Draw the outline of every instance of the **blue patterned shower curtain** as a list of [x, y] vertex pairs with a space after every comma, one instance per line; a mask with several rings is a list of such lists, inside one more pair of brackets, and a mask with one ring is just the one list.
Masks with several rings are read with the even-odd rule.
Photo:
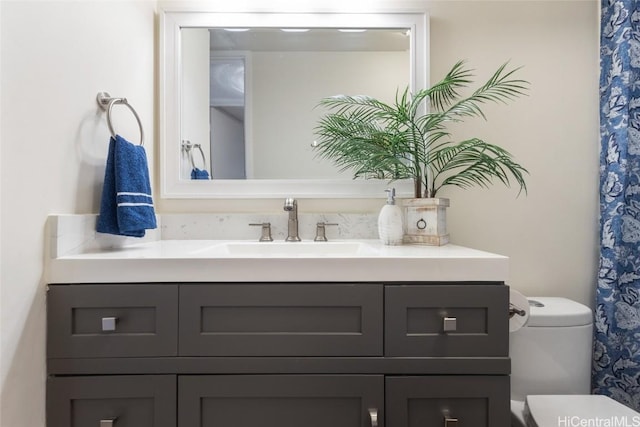
[[602, 0], [601, 31], [600, 121], [601, 143], [600, 166], [600, 233], [601, 242], [598, 284], [596, 294], [593, 387], [594, 393], [607, 395], [640, 412], [640, 120], [640, 0]]

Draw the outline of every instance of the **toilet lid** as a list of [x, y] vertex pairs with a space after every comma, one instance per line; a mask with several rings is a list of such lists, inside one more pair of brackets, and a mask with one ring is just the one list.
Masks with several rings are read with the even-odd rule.
[[528, 427], [586, 426], [613, 425], [629, 426], [640, 425], [640, 414], [624, 405], [606, 396], [598, 395], [532, 395], [526, 397], [525, 410], [525, 417]]

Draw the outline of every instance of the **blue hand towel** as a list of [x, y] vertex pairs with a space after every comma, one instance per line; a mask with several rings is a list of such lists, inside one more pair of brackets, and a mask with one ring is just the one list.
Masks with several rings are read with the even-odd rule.
[[157, 229], [156, 219], [153, 205], [146, 154], [142, 145], [134, 145], [118, 135], [110, 139], [109, 150], [105, 173], [100, 212], [97, 222], [96, 232], [106, 233], [126, 236], [141, 237], [145, 236], [145, 229]]
[[191, 172], [191, 179], [194, 180], [207, 180], [209, 179], [209, 175], [207, 171], [205, 170], [201, 170], [198, 168], [193, 168]]

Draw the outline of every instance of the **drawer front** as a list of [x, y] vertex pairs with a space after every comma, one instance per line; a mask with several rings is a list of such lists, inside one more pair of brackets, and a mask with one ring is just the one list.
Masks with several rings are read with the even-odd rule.
[[177, 356], [178, 289], [176, 285], [155, 285], [139, 284], [135, 285], [55, 285], [49, 287], [48, 295], [47, 358], [128, 357], [159, 356]]
[[463, 357], [508, 357], [508, 287], [504, 285], [489, 285], [471, 284], [465, 285], [435, 284], [431, 285], [389, 285], [385, 287], [385, 352], [386, 356]]
[[180, 289], [180, 356], [382, 356], [382, 321], [383, 285], [372, 284], [201, 284], [197, 285], [183, 285]]
[[426, 376], [424, 377], [387, 377], [385, 391], [387, 427], [510, 427], [509, 376]]
[[359, 427], [384, 426], [383, 403], [384, 377], [379, 375], [268, 375], [226, 376], [179, 376], [179, 427], [202, 427], [206, 426], [227, 427]]
[[47, 427], [176, 427], [176, 376], [170, 375], [154, 376], [133, 375], [129, 376], [70, 377], [52, 377], [47, 380]]

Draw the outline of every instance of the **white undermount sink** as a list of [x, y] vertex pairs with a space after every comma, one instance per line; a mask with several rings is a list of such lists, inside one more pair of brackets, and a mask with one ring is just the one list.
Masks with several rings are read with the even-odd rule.
[[223, 242], [204, 248], [199, 249], [192, 252], [193, 255], [206, 257], [216, 255], [241, 256], [276, 257], [322, 257], [376, 254], [377, 250], [370, 245], [364, 242], [281, 242], [265, 242], [231, 241], [229, 242]]

